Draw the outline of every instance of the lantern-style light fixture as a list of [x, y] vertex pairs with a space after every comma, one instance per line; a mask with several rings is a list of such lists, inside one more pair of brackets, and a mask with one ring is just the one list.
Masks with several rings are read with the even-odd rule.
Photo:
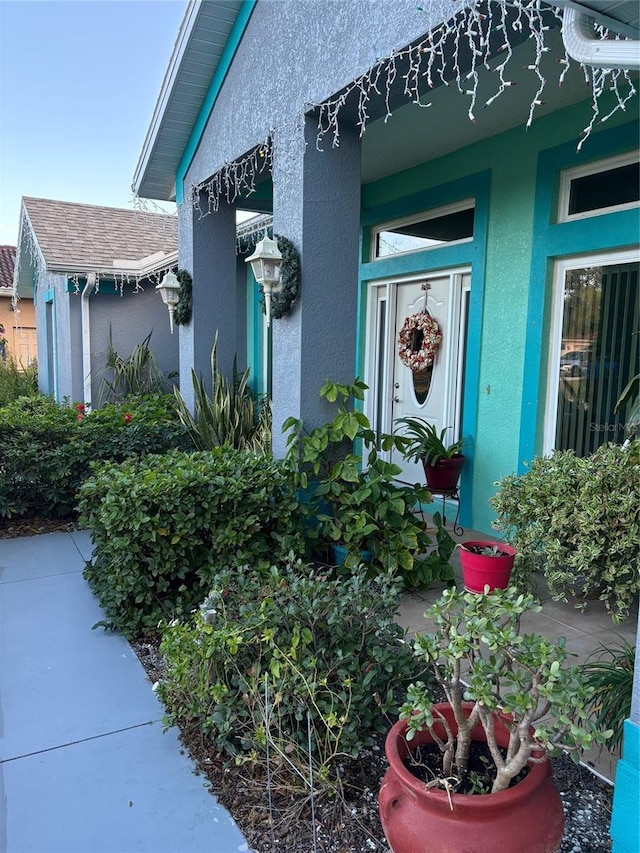
[[179, 294], [180, 284], [176, 276], [172, 271], [168, 271], [165, 275], [160, 283], [155, 288], [160, 294], [164, 303], [166, 304], [169, 312], [171, 334], [173, 334], [174, 326], [173, 317], [175, 308], [179, 301]]
[[256, 280], [262, 287], [265, 298], [265, 312], [268, 326], [270, 325], [271, 313], [271, 297], [273, 292], [278, 292], [281, 288], [281, 281], [280, 277], [282, 257], [275, 240], [270, 239], [266, 231], [264, 237], [257, 243], [254, 253], [246, 259], [246, 263], [251, 263], [254, 276]]

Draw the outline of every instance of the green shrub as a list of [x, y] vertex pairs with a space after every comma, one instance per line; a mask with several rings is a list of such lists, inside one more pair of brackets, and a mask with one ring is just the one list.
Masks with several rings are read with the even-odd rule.
[[292, 476], [275, 460], [225, 448], [190, 454], [176, 452], [130, 460], [117, 464], [99, 464], [79, 491], [81, 523], [91, 528], [95, 555], [84, 572], [108, 617], [108, 624], [130, 636], [155, 631], [160, 620], [187, 613], [207, 595], [213, 573], [225, 564], [277, 557], [300, 545], [297, 524], [297, 504]]
[[261, 762], [270, 748], [274, 768], [283, 764], [304, 775], [309, 762], [308, 743], [320, 778], [327, 778], [334, 761], [344, 753], [355, 755], [372, 742], [373, 734], [388, 730], [387, 713], [397, 713], [396, 695], [400, 695], [417, 670], [408, 644], [400, 642], [404, 632], [393, 620], [398, 607], [401, 584], [387, 577], [368, 580], [362, 567], [339, 582], [290, 556], [279, 565], [238, 565], [218, 571], [211, 579], [211, 592], [189, 623], [175, 622], [164, 628], [161, 649], [167, 666], [158, 690], [172, 722], [178, 719], [196, 724], [220, 751]]
[[37, 376], [37, 366], [35, 361], [23, 369], [12, 357], [8, 357], [6, 361], [0, 358], [0, 407], [5, 406], [24, 396], [33, 397], [38, 395]]
[[526, 585], [531, 571], [542, 567], [553, 598], [565, 600], [569, 592], [582, 598], [576, 606], [585, 607], [588, 597], [600, 597], [616, 622], [626, 618], [638, 595], [640, 583], [640, 441], [636, 440], [625, 447], [612, 444], [603, 445], [591, 456], [579, 458], [571, 450], [554, 452], [550, 457], [534, 459], [528, 472], [521, 476], [511, 475], [498, 482], [499, 490], [491, 502], [498, 514], [494, 525], [518, 551], [514, 578], [522, 586]]
[[89, 414], [85, 413], [83, 403], [73, 407], [58, 405], [49, 398], [41, 397], [21, 398], [0, 410], [0, 517], [42, 515], [65, 518], [74, 512], [78, 486], [90, 473], [90, 463], [96, 460], [120, 461], [131, 456], [163, 452], [172, 447], [182, 447], [188, 443], [184, 430], [177, 418], [171, 397], [158, 396], [108, 405]]
[[350, 386], [326, 380], [319, 395], [334, 406], [333, 418], [308, 432], [301, 420], [290, 418], [285, 421], [282, 431], [289, 431], [287, 461], [296, 474], [296, 483], [309, 497], [302, 510], [309, 519], [309, 539], [318, 539], [326, 546], [339, 545], [347, 550], [344, 566], [348, 570], [361, 562], [363, 551], [370, 553], [371, 573], [384, 572], [401, 576], [408, 587], [425, 587], [434, 581], [453, 581], [454, 572], [449, 562], [455, 546], [438, 513], [433, 516], [437, 531], [435, 548], [415, 510], [433, 499], [428, 490], [418, 485], [402, 485], [396, 480], [403, 473], [400, 467], [383, 459], [379, 451], [403, 450], [407, 440], [400, 436], [374, 432], [365, 414], [357, 409], [358, 402], [364, 399], [365, 384], [356, 378]]

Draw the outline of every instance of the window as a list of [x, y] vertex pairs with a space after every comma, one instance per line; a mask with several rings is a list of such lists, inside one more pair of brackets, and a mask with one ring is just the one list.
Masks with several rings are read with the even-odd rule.
[[446, 244], [458, 243], [473, 239], [474, 229], [474, 199], [469, 199], [456, 204], [437, 209], [409, 218], [385, 224], [374, 230], [373, 257], [377, 259], [422, 250], [436, 248]]
[[621, 443], [625, 440], [627, 411], [614, 412], [615, 405], [623, 389], [638, 369], [640, 351], [638, 330], [640, 321], [639, 275], [640, 267], [637, 254], [624, 256], [622, 252], [617, 260], [603, 258], [578, 266], [575, 261], [559, 265], [557, 279], [555, 320], [556, 346], [551, 358], [546, 449], [572, 449], [580, 456], [589, 455], [605, 442]]
[[561, 178], [560, 193], [559, 222], [627, 209], [640, 205], [640, 155], [637, 151], [629, 154], [590, 164], [566, 171]]

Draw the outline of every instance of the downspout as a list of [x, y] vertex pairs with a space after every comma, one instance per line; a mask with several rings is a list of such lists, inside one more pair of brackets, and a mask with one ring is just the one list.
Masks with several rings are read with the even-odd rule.
[[562, 35], [565, 48], [569, 56], [578, 62], [588, 66], [605, 69], [613, 69], [636, 70], [640, 69], [640, 41], [631, 39], [601, 39], [594, 37], [593, 24], [593, 19], [570, 6], [563, 9], [563, 16]]
[[96, 279], [95, 273], [89, 273], [87, 277], [87, 281], [81, 295], [82, 351], [83, 389], [83, 401], [90, 411], [92, 400], [91, 375], [91, 346], [90, 327], [89, 294], [91, 288], [95, 287]]

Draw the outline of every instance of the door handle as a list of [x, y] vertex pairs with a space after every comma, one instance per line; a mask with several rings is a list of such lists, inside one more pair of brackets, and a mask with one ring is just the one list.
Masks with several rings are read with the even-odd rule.
[[400, 401], [400, 399], [397, 395], [393, 397], [392, 400], [395, 403], [399, 403]]

